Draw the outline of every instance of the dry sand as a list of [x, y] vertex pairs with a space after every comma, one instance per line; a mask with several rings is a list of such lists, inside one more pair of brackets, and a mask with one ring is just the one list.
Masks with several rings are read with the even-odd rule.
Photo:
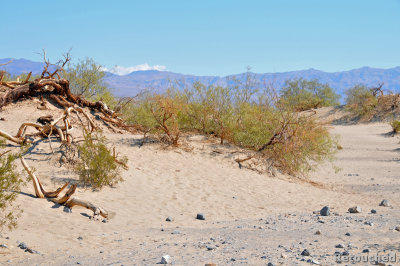
[[[312, 263], [309, 258], [324, 265], [336, 265], [335, 251], [347, 251], [352, 255], [360, 255], [365, 248], [370, 249], [370, 256], [386, 249], [397, 251], [400, 260], [400, 233], [393, 229], [399, 224], [400, 184], [399, 174], [400, 148], [398, 137], [389, 135], [391, 128], [387, 122], [349, 125], [331, 125], [331, 133], [339, 136], [342, 149], [338, 151], [334, 165], [327, 163], [317, 169], [307, 182], [281, 175], [273, 177], [247, 169], [239, 169], [233, 159], [238, 157], [235, 147], [217, 145], [216, 141], [200, 136], [191, 137], [187, 141], [188, 149], [161, 148], [159, 144], [148, 143], [140, 147], [141, 136], [105, 132], [111, 144], [115, 145], [120, 154], [129, 157], [129, 170], [122, 173], [125, 181], [112, 188], [106, 188], [98, 192], [78, 187], [77, 197], [88, 200], [117, 214], [106, 223], [90, 220], [91, 212], [81, 208], [75, 208], [69, 214], [63, 208], [43, 199], [33, 198], [34, 192], [30, 182], [24, 187], [17, 201], [24, 211], [18, 221], [18, 228], [10, 232], [2, 231], [0, 242], [9, 248], [0, 248], [0, 265], [69, 265], [73, 264], [102, 265], [153, 265], [160, 262], [162, 255], [169, 254], [174, 265], [202, 265], [211, 262], [221, 265], [265, 265], [269, 262], [279, 265], [299, 265]], [[71, 170], [58, 166], [59, 154], [52, 155], [47, 141], [41, 141], [26, 157], [28, 163], [33, 166], [45, 187], [50, 189], [56, 188], [66, 180], [77, 179]], [[35, 121], [39, 116], [49, 114], [60, 116], [61, 109], [39, 111], [35, 101], [25, 101], [6, 107], [0, 114], [6, 121], [0, 121], [0, 129], [15, 134], [21, 122]], [[326, 218], [313, 213], [326, 205], [331, 208], [333, 214]], [[41, 254], [30, 254], [17, 247], [18, 242], [23, 242]], [[329, 108], [321, 111], [323, 118], [342, 115]], [[359, 205], [363, 211], [359, 214], [348, 214], [347, 208]], [[393, 207], [378, 207], [381, 199], [388, 199]], [[207, 217], [205, 221], [196, 220], [196, 213], [202, 213]], [[304, 249], [308, 249], [313, 257], [299, 255]], [[173, 222], [164, 221], [169, 216], [173, 217]], [[370, 209], [376, 209], [378, 214], [371, 214]], [[317, 230], [321, 230], [321, 235], [314, 235]], [[334, 248], [341, 243], [345, 248]]]

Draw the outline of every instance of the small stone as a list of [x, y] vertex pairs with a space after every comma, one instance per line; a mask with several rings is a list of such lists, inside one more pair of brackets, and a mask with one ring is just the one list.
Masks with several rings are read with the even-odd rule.
[[325, 216], [329, 216], [330, 214], [330, 208], [327, 206], [323, 207], [320, 211], [320, 215]]
[[370, 251], [368, 248], [367, 249], [363, 249], [362, 253], [369, 253]]
[[317, 235], [321, 235], [321, 231], [319, 230], [318, 230], [314, 233]]
[[310, 252], [306, 249], [304, 249], [301, 254], [303, 256], [311, 256]]
[[382, 200], [380, 204], [379, 205], [379, 206], [390, 207], [390, 205], [389, 201], [385, 199], [386, 200]]
[[341, 244], [339, 244], [334, 247], [336, 248], [343, 248], [345, 247]]
[[23, 242], [21, 242], [18, 246], [19, 248], [24, 249], [24, 250], [28, 248], [26, 244]]
[[372, 209], [371, 212], [372, 214], [376, 214], [378, 212], [374, 209]]
[[342, 256], [348, 256], [349, 254], [349, 252], [348, 251], [344, 251], [342, 254]]
[[162, 256], [160, 264], [169, 264], [171, 260], [171, 257], [169, 255], [165, 255], [163, 256]]
[[353, 207], [352, 207], [347, 210], [351, 213], [361, 213], [362, 210], [361, 207], [357, 206]]
[[196, 217], [196, 219], [201, 220], [205, 220], [205, 215], [202, 213], [198, 213]]
[[170, 216], [166, 218], [167, 223], [168, 222], [172, 222], [173, 220], [174, 219]]
[[364, 222], [364, 224], [372, 226], [374, 225], [373, 222], [369, 221], [365, 221], [367, 222]]
[[400, 226], [396, 226], [395, 229], [395, 230], [400, 232]]
[[206, 246], [206, 249], [209, 251], [216, 249], [214, 246]]
[[180, 231], [176, 230], [175, 230], [170, 234], [180, 234]]
[[266, 265], [269, 266], [274, 266], [274, 264], [270, 262]]
[[348, 232], [344, 234], [347, 236], [351, 236], [352, 235]]
[[311, 259], [311, 263], [316, 265], [320, 265], [320, 262], [314, 259]]
[[231, 259], [229, 260], [233, 262], [237, 260], [235, 258], [231, 258]]
[[9, 247], [5, 244], [0, 244], [0, 248], [7, 248]]
[[83, 241], [83, 237], [81, 236], [80, 235], [77, 239], [81, 241], [82, 239]]

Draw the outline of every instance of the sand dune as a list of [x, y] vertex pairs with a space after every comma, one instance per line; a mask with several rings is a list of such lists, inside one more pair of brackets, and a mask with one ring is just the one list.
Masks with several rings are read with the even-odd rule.
[[[80, 198], [91, 201], [117, 214], [107, 223], [89, 220], [90, 211], [78, 208], [69, 213], [45, 199], [36, 199], [30, 182], [25, 186], [17, 202], [24, 210], [16, 230], [1, 233], [0, 244], [7, 244], [10, 248], [0, 248], [0, 264], [23, 265], [38, 263], [42, 265], [97, 264], [152, 265], [160, 261], [162, 255], [169, 254], [176, 265], [202, 265], [212, 261], [220, 265], [234, 264], [264, 265], [268, 262], [290, 265], [302, 262], [298, 252], [316, 239], [315, 232], [320, 226], [324, 233], [320, 238], [321, 245], [312, 252], [316, 260], [328, 264], [335, 264], [333, 255], [336, 244], [350, 240], [344, 238], [344, 230], [351, 230], [354, 235], [351, 241], [361, 252], [363, 244], [377, 243], [381, 245], [400, 245], [400, 233], [392, 231], [400, 214], [398, 207], [400, 202], [399, 159], [399, 139], [386, 134], [392, 129], [387, 123], [372, 123], [351, 125], [331, 125], [331, 132], [339, 136], [343, 149], [339, 150], [333, 167], [328, 162], [312, 173], [308, 181], [282, 175], [270, 176], [247, 169], [240, 169], [234, 161], [236, 148], [228, 145], [220, 146], [217, 141], [200, 136], [188, 137], [186, 149], [163, 148], [159, 144], [147, 143], [141, 148], [138, 144], [142, 136], [105, 132], [111, 144], [115, 145], [119, 153], [129, 158], [129, 170], [122, 173], [125, 181], [112, 188], [106, 188], [97, 192], [79, 187], [76, 194]], [[58, 165], [59, 154], [52, 155], [47, 141], [41, 141], [26, 157], [29, 164], [37, 169], [36, 173], [46, 187], [55, 188], [66, 180], [78, 179], [71, 170]], [[46, 114], [57, 116], [61, 113], [59, 109], [40, 111], [31, 100], [7, 106], [0, 114], [6, 121], [0, 121], [1, 129], [14, 134], [21, 123], [27, 121], [35, 121], [38, 116]], [[364, 219], [377, 219], [376, 224], [382, 223], [381, 227], [368, 227], [356, 222], [346, 210], [355, 205], [361, 206], [364, 212], [357, 217]], [[328, 217], [325, 223], [320, 223], [313, 211], [317, 211], [328, 204], [337, 215]], [[17, 241], [24, 242], [41, 254], [31, 254], [17, 248]], [[221, 244], [213, 250], [207, 250], [206, 245], [213, 245], [223, 238], [232, 244]], [[384, 198], [390, 200], [392, 208], [379, 208], [378, 203]], [[199, 211], [206, 216], [205, 222], [194, 219]], [[284, 255], [278, 245], [286, 246], [293, 251]], [[368, 210], [376, 208], [381, 216], [372, 216]], [[173, 217], [173, 222], [165, 222], [167, 216]], [[177, 229], [179, 234], [170, 234]]]

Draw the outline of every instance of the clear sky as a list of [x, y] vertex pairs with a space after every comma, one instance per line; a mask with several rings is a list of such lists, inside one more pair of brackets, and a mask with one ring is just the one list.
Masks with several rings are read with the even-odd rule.
[[400, 65], [400, 0], [301, 0], [277, 0], [273, 1], [263, 0], [191, 0], [145, 0], [135, 1], [103, 0], [35, 1], [2, 0], [0, 7], [0, 58], [24, 58], [39, 62], [42, 58], [37, 54], [44, 48], [52, 60], [59, 58], [61, 54], [72, 48], [73, 59], [91, 57], [108, 69], [118, 64], [120, 70], [153, 68], [188, 74], [205, 75], [224, 75], [244, 72], [249, 65], [254, 73], [279, 72], [312, 68], [332, 72], [368, 66], [382, 68], [389, 68]]

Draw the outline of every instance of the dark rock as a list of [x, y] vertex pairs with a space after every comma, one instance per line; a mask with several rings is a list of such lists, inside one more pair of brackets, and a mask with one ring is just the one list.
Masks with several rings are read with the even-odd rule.
[[382, 200], [380, 204], [379, 205], [379, 206], [390, 207], [390, 205], [389, 201], [385, 199], [386, 200]]
[[310, 252], [306, 249], [304, 249], [301, 254], [303, 256], [311, 256]]
[[376, 214], [378, 212], [374, 209], [372, 209], [371, 212], [372, 214]]
[[330, 208], [327, 206], [323, 207], [320, 211], [320, 215], [325, 216], [329, 216], [330, 214]]
[[26, 249], [28, 248], [26, 244], [23, 242], [22, 242], [18, 244], [18, 247], [25, 250]]
[[7, 248], [9, 247], [5, 244], [0, 244], [0, 248]]
[[269, 266], [274, 266], [274, 264], [270, 262], [266, 265]]
[[366, 248], [368, 249], [363, 249], [362, 253], [369, 253], [370, 251], [370, 249]]
[[361, 213], [362, 210], [361, 207], [357, 206], [353, 207], [352, 207], [347, 210], [351, 213]]
[[176, 230], [175, 230], [170, 234], [180, 234], [180, 231]]
[[336, 248], [343, 248], [345, 247], [341, 244], [339, 244], [334, 247]]
[[83, 241], [83, 237], [79, 236], [77, 239], [81, 241], [82, 239]]
[[352, 235], [348, 232], [344, 235], [349, 236], [350, 236]]
[[160, 264], [169, 264], [171, 261], [171, 257], [169, 255], [165, 255], [163, 256], [162, 256]]
[[196, 219], [201, 220], [205, 220], [205, 215], [202, 213], [198, 213], [196, 217]]
[[400, 226], [396, 226], [395, 229], [395, 230], [400, 232]]
[[166, 218], [167, 223], [168, 222], [172, 222], [173, 220], [174, 219], [170, 216]]
[[342, 256], [348, 256], [349, 254], [349, 252], [348, 251], [344, 251], [342, 254]]

